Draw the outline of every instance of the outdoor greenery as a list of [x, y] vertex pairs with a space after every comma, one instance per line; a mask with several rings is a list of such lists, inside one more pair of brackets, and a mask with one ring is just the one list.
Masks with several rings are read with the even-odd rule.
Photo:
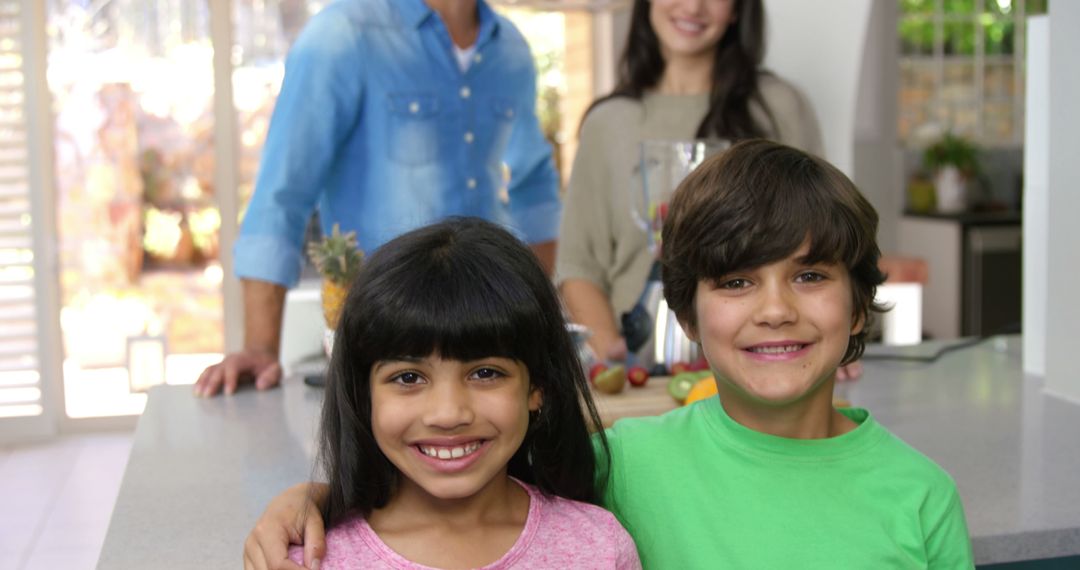
[[[975, 53], [977, 34], [981, 28], [986, 53], [1007, 55], [1014, 53], [1015, 25], [1013, 17], [1015, 8], [1013, 0], [984, 0], [982, 13], [976, 11], [978, 7], [976, 0], [942, 0], [942, 48], [945, 55], [971, 55]], [[898, 26], [902, 52], [909, 54], [934, 54], [935, 28], [934, 10], [937, 0], [899, 0], [901, 17]], [[1028, 15], [1046, 13], [1047, 0], [1025, 0], [1024, 13]]]

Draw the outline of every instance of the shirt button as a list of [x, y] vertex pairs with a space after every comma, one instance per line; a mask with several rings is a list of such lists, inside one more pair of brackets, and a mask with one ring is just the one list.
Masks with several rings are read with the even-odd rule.
[[482, 55], [478, 53], [474, 56], [474, 62], [476, 63], [480, 63], [482, 60]]
[[472, 132], [468, 132], [464, 133], [464, 141], [467, 143], [472, 143], [474, 139], [474, 136]]
[[477, 185], [477, 182], [475, 178], [469, 178], [466, 183], [468, 188], [471, 189], [475, 189]]
[[464, 86], [459, 91], [461, 98], [466, 99], [468, 99], [471, 95], [471, 90], [468, 86]]
[[410, 113], [414, 114], [418, 113], [420, 109], [420, 105], [419, 103], [414, 101], [410, 103], [408, 108]]

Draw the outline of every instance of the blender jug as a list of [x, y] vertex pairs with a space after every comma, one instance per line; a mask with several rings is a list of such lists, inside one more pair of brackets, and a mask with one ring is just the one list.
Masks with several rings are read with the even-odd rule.
[[[661, 248], [661, 230], [671, 197], [681, 181], [706, 158], [730, 146], [728, 141], [690, 141], [646, 140], [640, 144], [639, 172], [640, 184], [631, 187], [631, 213], [637, 225], [647, 233], [649, 251], [658, 259]], [[700, 347], [686, 336], [673, 313], [668, 307], [663, 295], [659, 262], [655, 260], [641, 295], [632, 310], [621, 315], [622, 330], [629, 351], [635, 354], [641, 364], [655, 371], [668, 371], [673, 364], [694, 362], [700, 356]]]

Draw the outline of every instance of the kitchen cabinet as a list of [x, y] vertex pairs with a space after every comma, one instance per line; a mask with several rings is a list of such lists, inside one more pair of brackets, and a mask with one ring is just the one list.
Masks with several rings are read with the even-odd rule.
[[946, 339], [964, 336], [985, 335], [1018, 330], [1020, 321], [1022, 269], [1021, 262], [1021, 217], [1019, 211], [951, 214], [905, 214], [899, 222], [898, 249], [902, 254], [922, 258], [927, 262], [929, 277], [924, 289], [923, 306], [923, 330], [929, 337]]

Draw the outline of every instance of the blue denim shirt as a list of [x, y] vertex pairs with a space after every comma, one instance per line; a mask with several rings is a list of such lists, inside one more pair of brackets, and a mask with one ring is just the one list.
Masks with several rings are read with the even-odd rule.
[[556, 238], [560, 210], [557, 173], [536, 116], [536, 76], [529, 48], [518, 30], [481, 0], [478, 4], [480, 27], [472, 63], [464, 74], [458, 66], [448, 32], [438, 15], [421, 0], [337, 0], [311, 19], [287, 56], [285, 77], [270, 124], [254, 195], [246, 213], [235, 248], [236, 275], [291, 286], [299, 279], [303, 231], [314, 207], [318, 207], [325, 234], [338, 222], [343, 231], [356, 230], [360, 247], [368, 252], [395, 236], [448, 216], [459, 215], [479, 216], [508, 226], [527, 242], [538, 243]]

